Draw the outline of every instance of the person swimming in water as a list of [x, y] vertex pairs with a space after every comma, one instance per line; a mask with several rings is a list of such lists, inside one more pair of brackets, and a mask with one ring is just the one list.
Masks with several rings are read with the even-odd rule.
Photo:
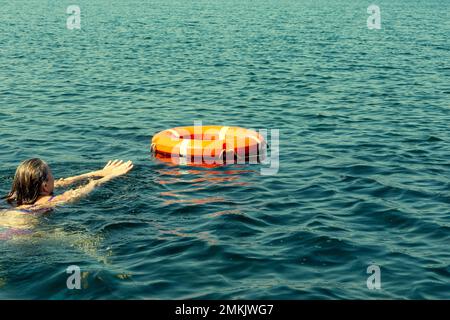
[[[55, 206], [75, 201], [93, 191], [94, 189], [102, 184], [127, 173], [134, 167], [131, 161], [125, 162], [121, 160], [117, 160], [109, 161], [103, 169], [72, 177], [60, 179], [55, 181], [50, 168], [47, 163], [37, 158], [24, 161], [20, 164], [16, 171], [10, 192], [3, 198], [13, 207], [0, 214], [0, 227], [11, 229], [6, 232], [9, 233], [19, 234], [24, 230], [29, 229], [31, 220], [26, 218], [27, 215], [33, 217], [37, 214], [51, 211]], [[85, 179], [91, 179], [86, 185], [73, 189], [67, 191], [59, 195], [54, 195], [54, 188], [65, 187]], [[7, 237], [4, 232], [2, 237]]]

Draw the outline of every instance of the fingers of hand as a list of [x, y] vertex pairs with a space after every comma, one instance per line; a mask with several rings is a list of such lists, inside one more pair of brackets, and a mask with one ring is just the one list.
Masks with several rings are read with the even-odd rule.
[[132, 161], [130, 160], [126, 162], [125, 161], [116, 159], [112, 161], [109, 161], [106, 167], [109, 167], [110, 171], [110, 174], [117, 175], [125, 174], [126, 173], [130, 171], [133, 167], [134, 166]]

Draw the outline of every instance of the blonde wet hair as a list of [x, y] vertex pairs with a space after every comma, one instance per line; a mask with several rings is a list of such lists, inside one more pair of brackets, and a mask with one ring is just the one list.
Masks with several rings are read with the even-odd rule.
[[49, 167], [45, 162], [38, 158], [34, 158], [25, 161], [20, 164], [16, 170], [16, 171], [12, 185], [11, 190], [8, 195], [4, 197], [9, 204], [18, 206], [25, 205], [33, 205], [38, 199], [41, 192], [41, 187], [44, 182], [48, 181], [49, 175]]

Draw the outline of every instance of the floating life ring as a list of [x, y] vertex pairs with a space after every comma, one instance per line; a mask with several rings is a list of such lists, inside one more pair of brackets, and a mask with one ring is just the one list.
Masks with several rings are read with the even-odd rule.
[[192, 163], [221, 164], [225, 162], [250, 163], [257, 163], [262, 161], [265, 157], [266, 141], [262, 135], [253, 130], [238, 127], [216, 126], [192, 126], [188, 127], [178, 127], [165, 130], [158, 133], [152, 138], [151, 145], [151, 152], [155, 154], [158, 158], [170, 158], [175, 163], [187, 162]]

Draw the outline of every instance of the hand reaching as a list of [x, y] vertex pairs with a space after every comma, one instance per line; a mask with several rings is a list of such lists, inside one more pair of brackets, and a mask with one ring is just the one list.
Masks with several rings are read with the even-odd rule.
[[98, 172], [100, 176], [104, 177], [108, 176], [113, 177], [115, 177], [123, 175], [127, 173], [133, 168], [133, 164], [131, 160], [127, 162], [125, 162], [121, 160], [115, 160], [113, 161], [109, 161], [103, 169]]

